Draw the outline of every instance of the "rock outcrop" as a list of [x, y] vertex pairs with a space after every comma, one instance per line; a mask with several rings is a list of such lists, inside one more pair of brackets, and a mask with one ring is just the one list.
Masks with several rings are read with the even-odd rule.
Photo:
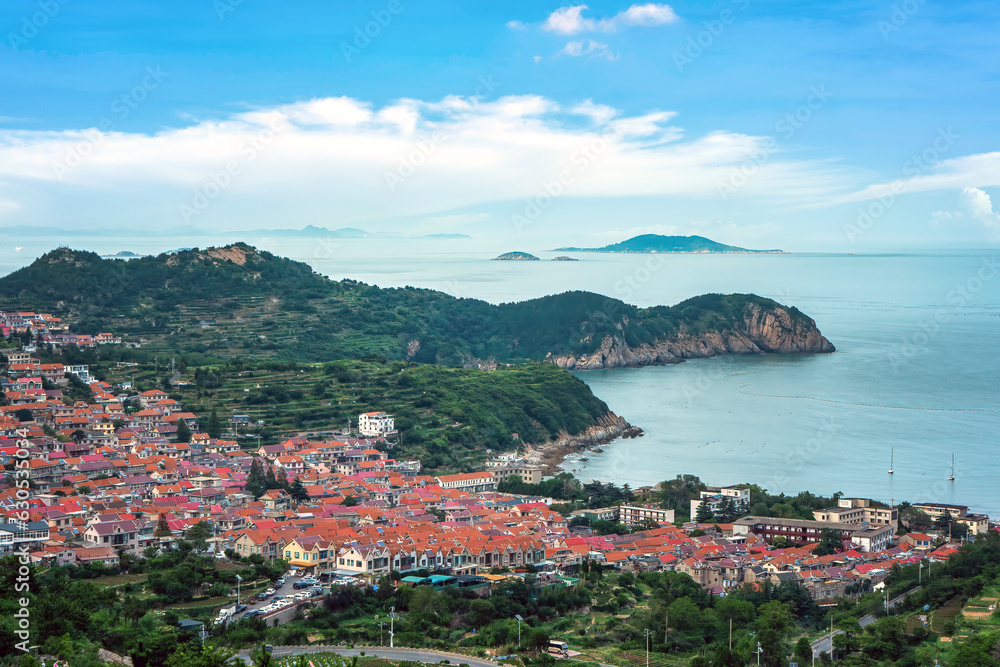
[[546, 474], [558, 473], [558, 466], [566, 456], [572, 453], [612, 442], [620, 437], [630, 438], [643, 436], [642, 429], [632, 425], [623, 418], [610, 411], [599, 419], [597, 423], [577, 435], [571, 435], [565, 432], [560, 433], [557, 438], [542, 444], [525, 444], [525, 456], [528, 461], [542, 466]]
[[674, 337], [651, 344], [646, 344], [632, 348], [619, 336], [604, 336], [598, 351], [584, 355], [546, 355], [546, 361], [571, 370], [583, 370], [668, 364], [694, 358], [703, 358], [727, 354], [800, 353], [831, 353], [836, 349], [821, 333], [812, 320], [794, 315], [785, 308], [766, 309], [752, 303], [745, 307], [743, 321], [740, 326], [710, 333], [692, 334], [682, 331]]

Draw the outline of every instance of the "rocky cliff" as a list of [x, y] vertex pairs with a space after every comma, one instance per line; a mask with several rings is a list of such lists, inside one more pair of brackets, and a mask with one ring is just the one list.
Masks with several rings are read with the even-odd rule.
[[542, 444], [525, 444], [525, 456], [528, 461], [542, 466], [546, 474], [555, 474], [558, 470], [558, 466], [568, 454], [612, 442], [620, 437], [630, 438], [643, 436], [642, 429], [629, 424], [625, 419], [612, 412], [608, 412], [598, 420], [597, 424], [574, 436], [564, 431], [555, 439]]
[[704, 333], [692, 333], [685, 330], [670, 338], [631, 348], [622, 337], [608, 335], [603, 338], [599, 349], [592, 353], [583, 355], [547, 355], [546, 361], [570, 370], [585, 370], [620, 367], [628, 367], [674, 363], [693, 358], [703, 358], [726, 354], [801, 353], [827, 353], [835, 351], [835, 347], [824, 337], [811, 319], [795, 316], [783, 307], [765, 308], [755, 303], [748, 303], [744, 309], [742, 321], [735, 326]]

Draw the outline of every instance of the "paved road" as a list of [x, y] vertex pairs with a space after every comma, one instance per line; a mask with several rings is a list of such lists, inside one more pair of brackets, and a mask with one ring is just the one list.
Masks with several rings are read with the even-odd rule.
[[[281, 658], [303, 654], [328, 653], [335, 653], [349, 657], [359, 655], [364, 652], [366, 656], [380, 657], [392, 660], [408, 660], [433, 664], [437, 664], [446, 659], [455, 665], [459, 659], [454, 655], [446, 655], [438, 653], [384, 648], [364, 648], [348, 649], [323, 646], [301, 646], [287, 647], [275, 646], [271, 655], [277, 658]], [[463, 656], [459, 661], [467, 664], [471, 667], [497, 667], [496, 663]], [[240, 651], [238, 655], [249, 663], [249, 650]]]
[[[826, 635], [812, 643], [813, 653], [817, 655], [823, 652], [832, 653], [833, 648], [832, 644], [832, 640], [835, 635], [844, 634], [839, 629], [830, 634]], [[919, 586], [889, 601], [889, 610], [894, 608], [911, 594], [921, 589]], [[874, 615], [869, 614], [859, 619], [859, 624], [863, 627], [867, 627], [877, 620]]]

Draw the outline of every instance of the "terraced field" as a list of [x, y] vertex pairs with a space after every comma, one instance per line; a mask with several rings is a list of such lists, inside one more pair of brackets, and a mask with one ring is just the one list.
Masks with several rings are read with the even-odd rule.
[[[400, 362], [339, 361], [327, 364], [296, 364], [289, 362], [232, 363], [224, 366], [187, 368], [181, 375], [182, 386], [171, 387], [169, 394], [198, 415], [204, 427], [213, 408], [246, 447], [272, 443], [293, 435], [326, 434], [347, 429], [349, 420], [356, 426], [359, 413], [381, 409], [395, 416], [399, 436], [394, 439], [394, 458], [420, 458], [428, 470], [470, 470], [485, 459], [488, 450], [510, 450], [522, 442], [541, 443], [562, 433], [579, 434], [607, 413], [607, 405], [595, 397], [581, 380], [551, 364], [524, 364], [488, 372]], [[165, 374], [147, 367], [111, 367], [110, 380], [134, 379], [138, 385], [154, 386], [154, 380]], [[246, 415], [254, 425], [233, 428], [233, 415]]]

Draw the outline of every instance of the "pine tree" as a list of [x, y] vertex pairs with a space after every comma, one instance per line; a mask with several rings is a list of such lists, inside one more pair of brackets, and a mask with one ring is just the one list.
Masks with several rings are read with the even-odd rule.
[[714, 517], [714, 515], [708, 502], [705, 500], [699, 505], [696, 513], [695, 520], [696, 523], [708, 523], [712, 521]]
[[260, 458], [254, 457], [252, 461], [245, 485], [245, 489], [250, 493], [256, 497], [262, 496], [267, 489], [265, 473]]
[[275, 476], [276, 486], [273, 488], [279, 488], [288, 491], [290, 487], [290, 484], [288, 480], [287, 473], [284, 467], [280, 467], [277, 472]]
[[290, 486], [289, 491], [291, 498], [297, 503], [305, 502], [309, 500], [309, 496], [305, 489], [305, 488], [300, 479], [296, 478]]
[[222, 431], [220, 422], [215, 408], [213, 408], [207, 425], [206, 431], [210, 438], [217, 438], [221, 437]]
[[190, 443], [192, 438], [192, 432], [183, 419], [178, 419], [176, 437], [176, 442], [181, 443]]
[[158, 522], [153, 534], [157, 538], [168, 537], [172, 534], [168, 524], [167, 519], [165, 514], [161, 512], [158, 516]]

